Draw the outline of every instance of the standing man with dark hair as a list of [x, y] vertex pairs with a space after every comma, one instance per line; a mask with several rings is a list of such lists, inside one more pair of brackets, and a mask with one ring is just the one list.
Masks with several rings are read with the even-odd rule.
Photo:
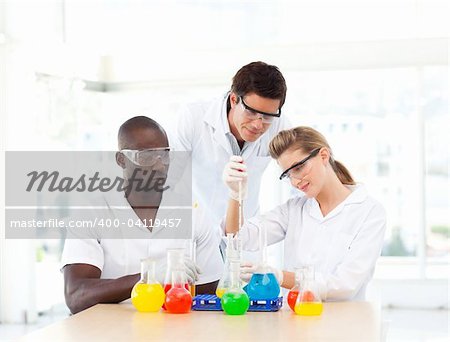
[[268, 147], [270, 141], [279, 131], [290, 127], [280, 110], [285, 102], [287, 87], [283, 75], [277, 67], [263, 62], [253, 62], [242, 67], [233, 78], [231, 89], [223, 98], [210, 102], [194, 103], [186, 106], [179, 114], [178, 125], [173, 145], [178, 150], [192, 151], [193, 177], [193, 192], [194, 200], [211, 214], [219, 235], [219, 224], [224, 217], [229, 197], [237, 199], [239, 194], [237, 188], [230, 192], [223, 181], [235, 185], [232, 174], [222, 174], [227, 163], [237, 163], [245, 160], [246, 170], [249, 174], [248, 194], [243, 194], [245, 215], [249, 217], [256, 214], [259, 208], [259, 193], [261, 178], [270, 160]]

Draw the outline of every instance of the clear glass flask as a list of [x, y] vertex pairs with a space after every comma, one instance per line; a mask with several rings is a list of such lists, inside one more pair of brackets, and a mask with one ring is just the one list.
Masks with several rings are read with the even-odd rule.
[[[164, 283], [164, 292], [167, 293], [171, 289], [172, 285], [172, 275], [174, 270], [184, 271], [184, 258], [185, 248], [175, 248], [173, 249], [167, 249], [167, 266]], [[187, 281], [186, 281], [184, 285], [187, 290], [191, 290]], [[166, 309], [165, 304], [163, 306], [164, 311]]]
[[156, 261], [149, 259], [141, 259], [141, 278], [134, 286], [131, 293], [131, 299], [132, 303], [137, 310], [141, 312], [156, 312], [160, 310], [165, 300], [165, 294], [162, 285], [156, 280], [155, 273]]
[[267, 233], [264, 225], [261, 222], [259, 233], [260, 263], [256, 271], [252, 276], [246, 288], [247, 293], [252, 300], [266, 300], [278, 298], [280, 291], [280, 285], [275, 277], [274, 273], [270, 272], [267, 261]]
[[296, 268], [295, 269], [295, 283], [294, 287], [292, 287], [288, 294], [287, 299], [288, 304], [291, 309], [291, 310], [295, 312], [295, 306], [300, 288], [300, 284], [302, 284], [304, 276], [310, 266], [301, 266]]
[[238, 236], [233, 237], [233, 234], [227, 234], [226, 258], [224, 265], [224, 270], [222, 276], [219, 281], [216, 291], [217, 297], [222, 298], [223, 295], [230, 286], [231, 285], [230, 272], [230, 262], [235, 261], [240, 262], [241, 242]]
[[295, 305], [294, 309], [295, 313], [299, 315], [310, 316], [314, 316], [321, 315], [323, 310], [323, 306], [317, 284], [315, 280], [315, 271], [313, 266], [307, 266], [309, 267], [302, 268], [299, 275], [300, 283], [299, 291]]
[[165, 307], [168, 313], [186, 313], [190, 312], [192, 304], [192, 297], [189, 291], [185, 288], [186, 281], [185, 276], [185, 272], [181, 270], [174, 270], [172, 273], [172, 279], [171, 286], [170, 290], [166, 294], [165, 303]]
[[248, 310], [249, 306], [249, 297], [242, 288], [242, 285], [240, 279], [240, 261], [230, 261], [229, 269], [229, 273], [230, 285], [221, 298], [221, 302], [222, 308], [226, 314], [231, 315], [241, 315], [245, 314]]

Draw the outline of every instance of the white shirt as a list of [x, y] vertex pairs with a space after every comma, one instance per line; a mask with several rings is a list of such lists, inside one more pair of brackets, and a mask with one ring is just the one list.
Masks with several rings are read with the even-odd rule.
[[348, 186], [353, 191], [344, 201], [324, 217], [321, 212], [318, 202], [313, 198], [309, 199], [305, 196], [292, 198], [285, 203], [266, 213], [250, 219], [244, 224], [240, 232], [244, 249], [255, 250], [259, 248], [258, 235], [262, 223], [267, 230], [267, 240], [269, 245], [284, 240], [284, 270], [293, 272], [295, 267], [307, 264], [315, 265], [315, 278], [318, 285], [322, 300], [364, 300], [366, 287], [373, 274], [376, 261], [380, 254], [383, 242], [386, 225], [386, 218], [385, 211], [381, 204], [369, 197], [364, 185]]
[[[101, 270], [101, 279], [115, 279], [127, 275], [135, 274], [140, 272], [140, 259], [150, 257], [160, 262], [165, 262], [167, 249], [174, 248], [185, 248], [186, 256], [190, 255], [192, 239], [172, 239], [150, 238], [145, 239], [127, 238], [87, 239], [83, 237], [79, 239], [74, 238], [66, 239], [61, 262], [63, 267], [69, 264], [82, 263], [92, 265]], [[216, 241], [216, 237], [209, 228], [210, 222], [206, 213], [199, 208], [193, 208], [192, 213], [192, 223], [196, 254], [196, 262], [201, 271], [197, 284], [203, 284], [218, 280], [222, 276], [223, 262]], [[122, 223], [131, 218], [134, 222], [140, 222], [139, 218], [124, 197], [120, 196], [121, 200], [117, 198], [109, 203], [114, 203], [114, 207], [110, 206], [107, 199], [103, 199], [107, 205], [106, 214], [112, 220], [119, 219]], [[156, 219], [163, 220], [171, 215], [166, 212], [162, 212], [163, 204], [157, 214]], [[152, 234], [156, 234], [165, 228], [154, 229]], [[137, 227], [135, 228], [147, 230], [147, 227]], [[91, 215], [95, 215], [95, 210], [91, 210]], [[106, 212], [102, 211], [102, 218]]]
[[[193, 199], [198, 202], [200, 206], [207, 209], [214, 223], [219, 227], [225, 213], [229, 196], [227, 187], [222, 180], [223, 169], [228, 162], [231, 155], [235, 154], [229, 136], [231, 134], [227, 116], [227, 105], [228, 93], [223, 97], [210, 102], [201, 102], [189, 104], [180, 111], [178, 118], [178, 125], [176, 133], [171, 134], [171, 145], [177, 150], [192, 151], [192, 187]], [[261, 178], [270, 160], [269, 149], [269, 142], [279, 131], [291, 127], [284, 114], [280, 118], [275, 119], [268, 130], [254, 142], [246, 142], [242, 150], [242, 156], [247, 166], [248, 174], [248, 194], [244, 202], [245, 216], [250, 217], [256, 215], [259, 209], [259, 195]]]

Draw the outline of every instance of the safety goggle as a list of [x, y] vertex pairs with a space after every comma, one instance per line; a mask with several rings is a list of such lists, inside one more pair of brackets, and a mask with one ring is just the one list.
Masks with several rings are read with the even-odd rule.
[[161, 148], [154, 148], [150, 149], [138, 150], [124, 149], [120, 151], [123, 154], [132, 162], [137, 165], [142, 166], [150, 167], [156, 165], [158, 162], [166, 166], [170, 163], [170, 147], [163, 147]]
[[300, 179], [302, 178], [302, 174], [305, 169], [306, 164], [309, 160], [317, 155], [321, 149], [322, 148], [317, 148], [312, 151], [311, 154], [302, 160], [294, 164], [283, 172], [280, 176], [279, 178], [280, 180], [287, 179], [295, 178], [296, 179]]
[[253, 108], [247, 105], [244, 101], [242, 96], [238, 96], [244, 109], [243, 113], [244, 113], [245, 117], [250, 120], [262, 119], [262, 122], [268, 124], [272, 123], [275, 119], [276, 118], [280, 117], [281, 113], [281, 108], [280, 110], [279, 108], [277, 113], [269, 113], [260, 111]]

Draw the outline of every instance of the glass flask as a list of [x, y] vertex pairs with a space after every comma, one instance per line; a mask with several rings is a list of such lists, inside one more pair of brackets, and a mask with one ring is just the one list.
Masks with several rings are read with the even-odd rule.
[[[167, 267], [164, 282], [164, 291], [167, 292], [171, 288], [172, 282], [172, 271], [177, 270], [184, 271], [184, 256], [185, 248], [176, 248], [174, 249], [167, 249]], [[186, 280], [185, 288], [189, 290], [189, 285]]]
[[172, 273], [172, 279], [171, 286], [170, 290], [166, 294], [165, 303], [165, 307], [168, 313], [186, 313], [190, 312], [192, 304], [192, 297], [189, 291], [185, 286], [186, 282], [185, 277], [185, 272], [181, 270], [174, 270]]
[[295, 305], [294, 309], [295, 313], [299, 315], [310, 316], [314, 316], [321, 315], [323, 310], [323, 306], [316, 282], [315, 281], [315, 274], [313, 265], [308, 267], [303, 268], [300, 275], [300, 286], [299, 291]]
[[162, 286], [156, 281], [155, 273], [156, 261], [149, 259], [141, 259], [141, 278], [134, 286], [131, 293], [131, 299], [132, 303], [137, 310], [141, 312], [156, 312], [160, 310], [165, 300], [165, 294]]
[[231, 315], [242, 315], [246, 313], [248, 309], [250, 304], [248, 295], [243, 291], [240, 280], [240, 261], [230, 261], [229, 269], [230, 268], [229, 274], [230, 285], [221, 298], [221, 302], [222, 308], [226, 314]]
[[291, 310], [295, 312], [295, 306], [297, 299], [300, 287], [300, 286], [303, 282], [304, 274], [309, 270], [307, 270], [309, 266], [300, 266], [302, 267], [295, 268], [295, 283], [294, 287], [290, 290], [288, 294], [287, 299], [288, 304], [291, 309]]
[[240, 262], [241, 242], [238, 236], [233, 237], [233, 234], [227, 234], [226, 258], [224, 265], [224, 270], [217, 287], [216, 292], [217, 297], [222, 298], [223, 295], [230, 286], [231, 282], [230, 277], [230, 262], [235, 261]]
[[254, 274], [252, 276], [246, 288], [247, 293], [252, 300], [266, 300], [271, 299], [278, 298], [280, 291], [280, 286], [274, 274], [270, 270], [267, 263], [267, 233], [265, 228], [263, 224], [260, 224], [259, 237], [259, 245], [261, 257], [261, 262]]

